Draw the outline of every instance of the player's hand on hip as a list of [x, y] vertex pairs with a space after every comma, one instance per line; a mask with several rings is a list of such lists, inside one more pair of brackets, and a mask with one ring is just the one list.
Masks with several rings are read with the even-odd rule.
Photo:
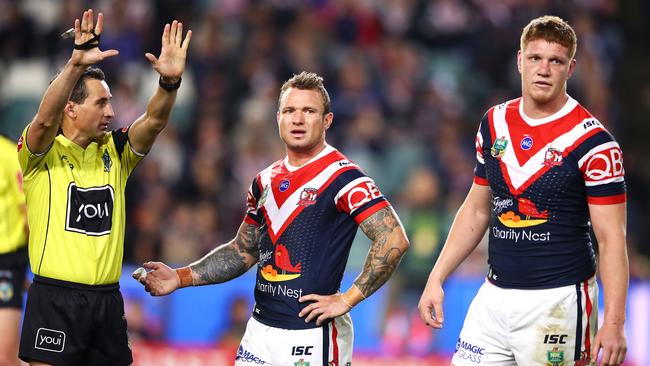
[[146, 53], [145, 56], [160, 75], [170, 83], [176, 82], [180, 78], [183, 73], [185, 68], [187, 52], [192, 34], [190, 29], [183, 40], [183, 24], [175, 20], [170, 24], [166, 24], [163, 31], [161, 51], [158, 59], [152, 53]]
[[320, 326], [328, 319], [334, 318], [342, 315], [348, 312], [352, 308], [342, 300], [340, 293], [330, 295], [323, 295], [311, 294], [299, 297], [299, 302], [303, 303], [305, 302], [314, 301], [299, 312], [299, 317], [305, 317], [305, 322], [308, 323], [316, 319], [316, 324]]
[[[113, 49], [105, 51], [99, 50], [99, 38], [103, 29], [103, 14], [99, 12], [95, 25], [93, 10], [89, 9], [84, 12], [81, 21], [75, 18], [74, 27], [74, 41], [75, 47], [71, 59], [74, 64], [80, 66], [88, 66], [99, 62], [105, 59], [119, 54], [119, 51]], [[88, 49], [77, 49], [77, 47], [86, 45]]]
[[429, 326], [439, 329], [443, 328], [444, 319], [443, 304], [444, 296], [444, 292], [441, 285], [433, 285], [427, 284], [419, 302], [418, 307], [422, 320]]
[[144, 285], [145, 291], [149, 292], [152, 296], [162, 296], [170, 293], [180, 287], [180, 280], [175, 270], [160, 262], [148, 262], [143, 264], [143, 267], [138, 268], [133, 274], [133, 278], [137, 280]]
[[602, 348], [602, 359], [599, 365], [604, 366], [614, 366], [621, 365], [624, 361], [627, 350], [626, 338], [625, 337], [623, 325], [604, 324], [598, 331], [594, 340], [591, 357], [592, 361], [596, 361], [599, 352]]

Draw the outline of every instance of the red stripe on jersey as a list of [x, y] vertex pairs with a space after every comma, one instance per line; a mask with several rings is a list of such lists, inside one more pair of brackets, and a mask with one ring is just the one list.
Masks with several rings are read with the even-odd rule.
[[354, 219], [357, 224], [361, 224], [364, 220], [381, 209], [389, 206], [390, 204], [388, 201], [384, 200], [370, 207], [355, 217], [354, 218]]
[[489, 184], [489, 181], [485, 178], [477, 177], [479, 176], [474, 176], [473, 182], [479, 185], [486, 186], [490, 185]]
[[[286, 167], [284, 163], [274, 167], [272, 173], [271, 187], [277, 206], [281, 207], [284, 203], [295, 191], [314, 178], [326, 168], [336, 161], [346, 159], [339, 151], [335, 150], [324, 156], [308, 164], [291, 173]], [[280, 191], [280, 187], [283, 181], [289, 182], [289, 187], [284, 191]], [[305, 169], [308, 165], [310, 167]]]
[[598, 197], [592, 196], [587, 196], [587, 200], [588, 204], [601, 205], [606, 205], [617, 204], [626, 202], [626, 195], [625, 193], [617, 195], [611, 196]]
[[[305, 206], [297, 206], [294, 210], [284, 223], [280, 228], [277, 233], [273, 231], [273, 228], [271, 220], [267, 212], [263, 207], [261, 208], [264, 214], [264, 217], [268, 225], [268, 232], [269, 236], [274, 244], [276, 243], [279, 238], [286, 229], [300, 213], [304, 210]], [[329, 185], [340, 175], [345, 172], [357, 168], [354, 166], [348, 166], [338, 170], [321, 186], [317, 188], [319, 192], [326, 190]], [[309, 181], [304, 181], [301, 185], [306, 183]], [[322, 169], [317, 171], [320, 173]]]
[[332, 329], [331, 333], [332, 339], [333, 357], [333, 361], [332, 361], [335, 366], [339, 366], [339, 349], [338, 345], [337, 340], [338, 331], [337, 331], [335, 323], [335, 319], [330, 323]]

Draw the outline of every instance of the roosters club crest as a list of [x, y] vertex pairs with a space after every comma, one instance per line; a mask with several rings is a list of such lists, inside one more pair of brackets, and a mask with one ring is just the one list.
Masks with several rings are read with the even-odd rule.
[[545, 154], [543, 165], [550, 167], [553, 167], [562, 165], [562, 152], [559, 150], [555, 148], [551, 147], [549, 147]]
[[314, 188], [304, 188], [300, 195], [298, 205], [303, 206], [309, 206], [315, 204], [318, 192], [318, 190]]

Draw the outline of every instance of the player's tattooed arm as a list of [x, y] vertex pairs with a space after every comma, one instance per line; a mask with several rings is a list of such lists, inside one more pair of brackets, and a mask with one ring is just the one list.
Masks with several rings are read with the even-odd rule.
[[192, 271], [193, 283], [195, 286], [226, 282], [243, 274], [259, 260], [259, 249], [260, 227], [243, 222], [239, 229], [235, 238], [229, 242], [216, 248], [198, 261], [190, 265]]
[[409, 242], [403, 227], [393, 208], [389, 206], [378, 211], [363, 221], [360, 226], [365, 235], [372, 241], [364, 266], [362, 273], [358, 276], [354, 283], [364, 296], [362, 297], [368, 297], [383, 285], [390, 277], [398, 265], [409, 246]]

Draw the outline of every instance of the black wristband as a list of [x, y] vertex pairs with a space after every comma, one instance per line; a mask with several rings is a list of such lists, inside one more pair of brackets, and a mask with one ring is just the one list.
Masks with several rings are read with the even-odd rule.
[[[99, 47], [100, 41], [100, 35], [95, 34], [94, 31], [88, 32], [90, 33], [94, 36], [93, 37], [85, 42], [81, 44], [74, 44], [74, 49], [81, 50], [88, 50]], [[73, 38], [74, 36], [74, 32], [72, 36]]]
[[162, 79], [162, 75], [159, 79], [159, 86], [167, 91], [172, 91], [176, 90], [180, 87], [182, 79], [180, 76], [178, 80], [176, 83], [165, 83]]

